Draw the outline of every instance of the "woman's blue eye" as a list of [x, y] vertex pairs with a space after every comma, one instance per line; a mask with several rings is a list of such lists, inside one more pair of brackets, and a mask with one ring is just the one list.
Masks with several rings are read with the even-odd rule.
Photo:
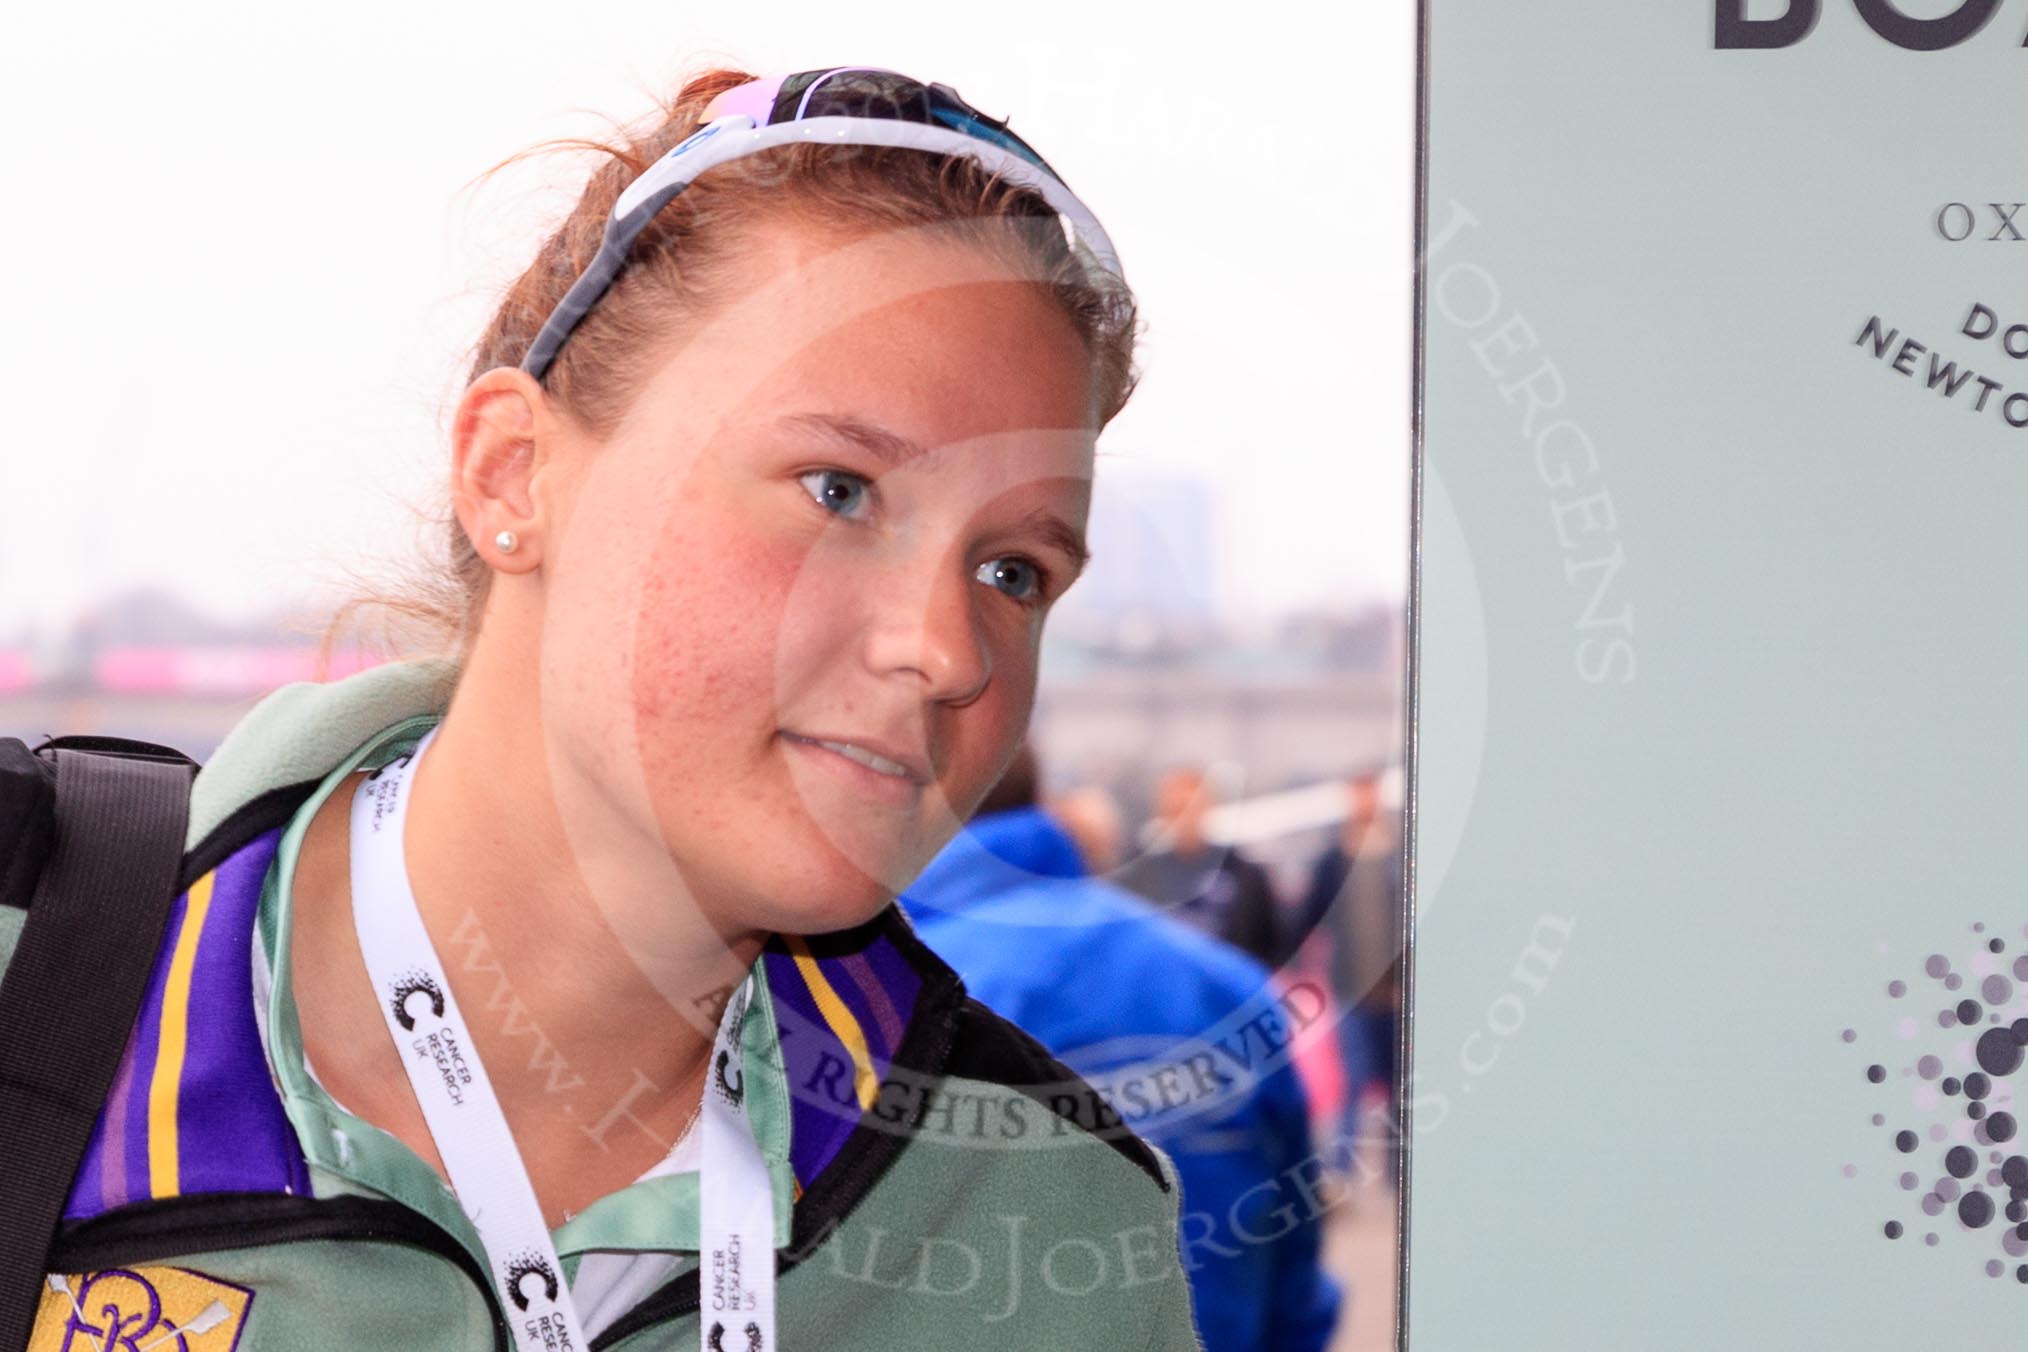
[[[1040, 565], [1024, 557], [1009, 555], [988, 560], [975, 571], [975, 578], [1002, 590], [1010, 599], [1027, 608], [1040, 608], [1046, 599], [1049, 575]], [[870, 481], [863, 476], [849, 471], [828, 468], [809, 471], [798, 476], [798, 481], [809, 488], [815, 500], [829, 512], [851, 519], [857, 519], [855, 508], [863, 506], [870, 489]]]
[[1025, 605], [1039, 606], [1044, 598], [1047, 576], [1039, 566], [1029, 560], [1016, 556], [1003, 556], [983, 563], [974, 576], [990, 584], [1012, 583], [1012, 588], [1003, 588], [1012, 599]]
[[813, 480], [826, 481], [812, 490], [817, 501], [828, 510], [850, 518], [854, 506], [865, 498], [869, 481], [859, 475], [837, 469], [821, 469], [799, 475], [799, 481], [807, 485]]

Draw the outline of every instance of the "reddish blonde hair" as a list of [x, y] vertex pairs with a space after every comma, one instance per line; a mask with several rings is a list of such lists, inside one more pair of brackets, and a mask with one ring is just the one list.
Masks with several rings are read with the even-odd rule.
[[[1032, 190], [996, 177], [970, 159], [888, 147], [799, 145], [776, 148], [716, 167], [658, 213], [633, 244], [625, 271], [574, 331], [541, 381], [551, 400], [594, 434], [611, 432], [650, 375], [670, 336], [671, 317], [707, 313], [718, 301], [743, 237], [764, 219], [788, 219], [839, 230], [951, 226], [986, 247], [1021, 251], [1020, 267], [1058, 302], [1090, 353], [1101, 425], [1117, 414], [1138, 383], [1133, 351], [1140, 327], [1133, 295], [1123, 284], [1086, 267], [1068, 244], [1056, 213]], [[506, 293], [475, 347], [468, 378], [520, 364], [545, 319], [598, 251], [613, 204], [634, 178], [702, 125], [704, 109], [716, 96], [756, 78], [742, 71], [712, 68], [690, 79], [648, 119], [606, 141], [550, 141], [495, 168], [552, 148], [576, 148], [602, 157], [574, 206]], [[325, 647], [355, 608], [376, 606], [461, 650], [470, 644], [492, 573], [446, 505], [435, 524], [450, 566], [346, 604], [327, 630]]]

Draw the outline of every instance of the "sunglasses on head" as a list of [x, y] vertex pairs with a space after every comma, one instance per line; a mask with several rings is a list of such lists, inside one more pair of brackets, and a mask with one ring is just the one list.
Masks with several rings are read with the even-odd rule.
[[890, 70], [840, 67], [758, 79], [718, 95], [705, 109], [705, 125], [652, 164], [620, 195], [608, 219], [599, 252], [547, 318], [520, 367], [539, 381], [551, 366], [565, 341], [621, 274], [633, 242], [654, 216], [707, 169], [780, 145], [807, 143], [901, 147], [970, 158], [995, 175], [1035, 191], [1069, 224], [1075, 243], [1096, 267], [1125, 284], [1115, 249], [1096, 219], [1033, 148], [1007, 130], [1005, 121], [987, 118], [946, 85], [922, 83]]

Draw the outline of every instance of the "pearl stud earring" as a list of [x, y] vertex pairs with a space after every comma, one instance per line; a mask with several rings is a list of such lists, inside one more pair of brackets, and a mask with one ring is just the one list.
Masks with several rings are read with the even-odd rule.
[[503, 529], [496, 534], [494, 542], [498, 550], [504, 554], [513, 553], [519, 543], [516, 534], [512, 531]]

